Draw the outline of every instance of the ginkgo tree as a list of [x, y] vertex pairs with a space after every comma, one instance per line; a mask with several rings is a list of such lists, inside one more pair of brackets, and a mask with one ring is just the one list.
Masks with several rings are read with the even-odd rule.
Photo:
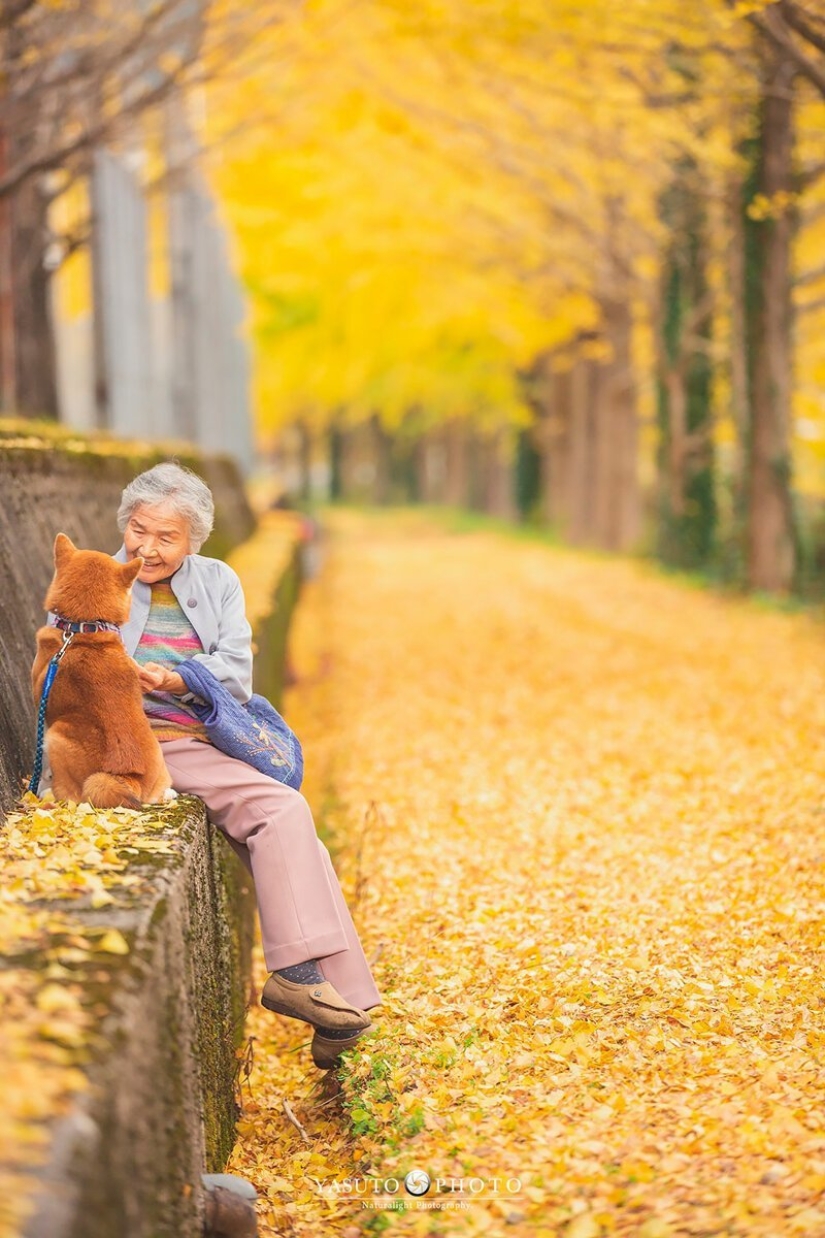
[[[224, 167], [219, 178], [254, 268], [259, 338], [273, 346], [269, 355], [278, 376], [265, 401], [274, 412], [320, 403], [322, 416], [343, 403], [355, 418], [378, 410], [390, 426], [411, 406], [423, 407], [434, 422], [463, 416], [506, 424], [525, 415], [519, 372], [536, 358], [597, 324], [601, 315], [628, 358], [629, 314], [625, 293], [627, 256], [619, 253], [617, 234], [628, 229], [618, 188], [623, 176], [621, 157], [601, 162], [596, 190], [575, 160], [589, 139], [610, 147], [610, 109], [603, 109], [601, 130], [590, 113], [585, 92], [576, 97], [577, 63], [566, 52], [568, 86], [543, 98], [544, 58], [552, 34], [536, 8], [534, 33], [543, 36], [525, 66], [533, 78], [506, 112], [491, 95], [485, 66], [456, 60], [448, 41], [429, 58], [421, 58], [423, 12], [414, 30], [407, 12], [386, 6], [350, 41], [339, 72], [315, 78], [300, 110], [288, 102], [297, 82], [287, 74], [282, 85], [285, 101], [272, 106], [281, 126], [274, 146]], [[329, 9], [315, 15], [319, 28], [300, 31], [320, 59]], [[623, 454], [635, 457], [635, 417], [629, 411]], [[608, 502], [602, 521], [604, 529], [617, 527]], [[451, 33], [459, 46], [468, 33], [459, 27]], [[404, 68], [385, 54], [389, 41]], [[454, 113], [453, 96], [462, 98], [462, 113]], [[586, 134], [563, 134], [571, 124]], [[483, 16], [473, 14], [473, 32]]]
[[[633, 0], [629, 3], [424, 3], [411, 7], [392, 0], [327, 0], [306, 5], [271, 38], [272, 73], [250, 77], [233, 97], [215, 100], [210, 122], [235, 134], [215, 176], [235, 228], [253, 300], [261, 425], [270, 428], [301, 418], [318, 428], [377, 419], [391, 433], [413, 418], [421, 435], [460, 423], [488, 432], [535, 422], [548, 513], [572, 539], [623, 548], [639, 543], [641, 508], [639, 459], [657, 457], [659, 511], [675, 532], [661, 553], [683, 558], [688, 544], [703, 562], [717, 550], [718, 445], [735, 493], [726, 536], [745, 518], [750, 579], [758, 587], [784, 588], [793, 573], [790, 448], [790, 266], [778, 281], [772, 246], [790, 256], [797, 218], [817, 182], [786, 186], [789, 163], [778, 176], [766, 149], [771, 57], [793, 62], [787, 80], [806, 108], [805, 67], [776, 37], [802, 41], [817, 31], [815, 10], [780, 4]], [[782, 372], [783, 412], [775, 399], [777, 365]]]

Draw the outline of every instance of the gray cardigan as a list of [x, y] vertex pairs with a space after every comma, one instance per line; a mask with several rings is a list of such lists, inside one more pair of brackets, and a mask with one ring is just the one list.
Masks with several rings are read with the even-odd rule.
[[[172, 590], [201, 641], [205, 653], [194, 655], [241, 703], [247, 702], [252, 694], [252, 668], [251, 627], [246, 617], [242, 588], [237, 574], [225, 562], [191, 553], [171, 578]], [[132, 657], [145, 628], [151, 601], [151, 585], [136, 580], [133, 586], [130, 618], [120, 631], [127, 651]], [[124, 546], [114, 556], [120, 563], [130, 560]]]

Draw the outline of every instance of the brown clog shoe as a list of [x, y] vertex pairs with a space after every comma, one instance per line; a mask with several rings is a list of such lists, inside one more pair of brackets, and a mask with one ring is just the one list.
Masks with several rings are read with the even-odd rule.
[[311, 1044], [311, 1052], [314, 1064], [321, 1070], [331, 1070], [340, 1064], [340, 1056], [342, 1052], [353, 1047], [360, 1038], [368, 1031], [374, 1030], [371, 1022], [368, 1027], [355, 1032], [349, 1037], [336, 1039], [325, 1037], [319, 1030], [315, 1031]]
[[340, 1030], [364, 1031], [370, 1025], [370, 1019], [367, 1013], [348, 1004], [332, 985], [327, 981], [305, 985], [288, 980], [273, 972], [265, 983], [260, 1003], [268, 1009], [286, 1016], [303, 1020], [312, 1025]]

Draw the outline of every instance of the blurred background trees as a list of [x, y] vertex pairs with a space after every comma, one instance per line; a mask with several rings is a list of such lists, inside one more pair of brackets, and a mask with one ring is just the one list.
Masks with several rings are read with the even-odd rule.
[[[247, 414], [234, 271], [240, 272], [246, 302], [256, 443], [297, 496], [457, 504], [549, 527], [574, 544], [655, 554], [664, 563], [775, 592], [814, 588], [825, 568], [825, 366], [820, 345], [825, 307], [825, 0], [625, 0], [420, 0], [316, 0], [236, 6], [185, 0], [118, 6], [17, 2], [3, 16], [4, 106], [1, 188], [3, 406], [128, 429], [143, 407], [149, 431], [238, 441]], [[66, 304], [77, 303], [84, 261], [89, 264], [93, 414], [49, 360], [49, 347], [73, 357]], [[124, 158], [130, 182], [128, 214], [142, 244], [106, 244], [106, 210], [122, 215]], [[141, 357], [152, 354], [152, 383], [140, 385]], [[118, 397], [126, 373], [132, 396]]]

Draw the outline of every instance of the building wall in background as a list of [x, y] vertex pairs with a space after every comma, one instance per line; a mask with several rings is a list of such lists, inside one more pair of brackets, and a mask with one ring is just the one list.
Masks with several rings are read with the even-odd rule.
[[70, 256], [52, 278], [61, 421], [79, 429], [98, 427], [126, 437], [185, 439], [207, 450], [231, 452], [247, 472], [251, 468], [254, 448], [249, 388], [249, 349], [244, 334], [245, 305], [241, 286], [231, 266], [225, 232], [216, 217], [212, 199], [193, 161], [175, 171], [166, 188], [145, 189], [146, 154], [137, 147], [130, 151], [97, 151], [89, 187], [90, 243]]

